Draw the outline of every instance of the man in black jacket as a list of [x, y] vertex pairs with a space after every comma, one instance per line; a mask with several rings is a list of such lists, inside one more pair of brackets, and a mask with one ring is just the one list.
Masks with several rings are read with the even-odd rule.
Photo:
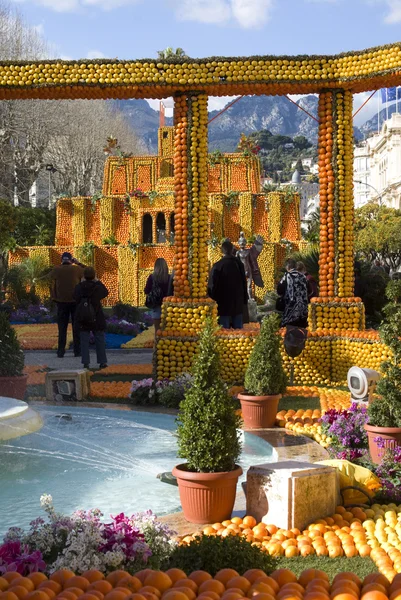
[[217, 302], [218, 308], [219, 322], [222, 327], [228, 329], [231, 327], [235, 329], [243, 329], [243, 318], [244, 306], [248, 301], [247, 285], [244, 268], [241, 262], [233, 255], [233, 244], [229, 241], [224, 241], [221, 247], [223, 258], [213, 266], [210, 274], [208, 288], [208, 293], [211, 298]]

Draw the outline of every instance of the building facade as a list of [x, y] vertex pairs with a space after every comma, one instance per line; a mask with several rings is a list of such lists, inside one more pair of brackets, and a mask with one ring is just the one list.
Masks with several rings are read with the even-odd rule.
[[377, 201], [393, 208], [401, 209], [401, 114], [395, 112], [382, 126], [381, 132], [356, 145], [354, 156], [354, 201], [356, 209], [370, 201]]

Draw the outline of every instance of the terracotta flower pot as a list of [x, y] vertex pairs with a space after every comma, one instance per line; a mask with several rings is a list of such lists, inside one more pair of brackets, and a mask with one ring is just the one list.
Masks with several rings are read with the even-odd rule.
[[240, 400], [244, 425], [245, 429], [251, 429], [272, 428], [275, 424], [279, 401], [281, 397], [281, 394], [266, 396], [255, 396], [244, 394], [239, 394], [238, 399]]
[[[365, 424], [365, 430], [367, 431], [370, 456], [373, 463], [379, 464], [387, 448], [393, 448], [400, 444], [401, 447], [401, 428], [393, 428], [375, 427]], [[379, 437], [384, 440], [385, 448], [379, 448], [375, 439]]]
[[237, 482], [242, 473], [242, 468], [236, 465], [236, 469], [228, 472], [208, 473], [189, 472], [185, 463], [177, 466], [173, 469], [172, 473], [177, 479], [179, 490], [181, 503], [185, 518], [189, 522], [200, 524], [219, 522], [230, 518], [233, 510], [236, 494]]
[[21, 375], [23, 376], [9, 377], [0, 377], [0, 396], [13, 398], [21, 400], [24, 400], [26, 390], [27, 386], [27, 375]]

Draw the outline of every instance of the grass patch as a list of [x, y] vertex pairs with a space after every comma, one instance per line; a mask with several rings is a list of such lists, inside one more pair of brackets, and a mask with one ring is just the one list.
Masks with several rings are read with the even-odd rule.
[[280, 399], [278, 410], [286, 410], [286, 411], [291, 409], [295, 410], [302, 409], [306, 410], [309, 409], [320, 409], [320, 399], [317, 397], [290, 396], [285, 396]]
[[317, 569], [326, 572], [331, 582], [337, 573], [344, 572], [352, 572], [359, 576], [362, 581], [368, 574], [379, 572], [374, 562], [369, 558], [356, 557], [350, 558], [343, 557], [335, 558], [311, 556], [303, 558], [298, 557], [294, 558], [284, 558], [280, 557], [276, 559], [276, 569], [286, 568], [294, 572], [298, 577], [304, 570], [311, 569]]

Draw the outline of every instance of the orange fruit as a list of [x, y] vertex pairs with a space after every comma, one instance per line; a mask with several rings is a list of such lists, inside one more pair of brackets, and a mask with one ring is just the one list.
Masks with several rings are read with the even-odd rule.
[[361, 592], [361, 596], [368, 592], [373, 591], [379, 591], [383, 593], [386, 593], [386, 588], [382, 585], [379, 583], [371, 583], [364, 586], [362, 587]]
[[244, 597], [240, 591], [233, 591], [233, 588], [231, 591], [227, 591], [221, 596], [222, 600], [239, 600]]
[[137, 577], [133, 576], [129, 576], [129, 577], [122, 578], [122, 579], [118, 581], [118, 587], [120, 587], [127, 588], [131, 593], [135, 593], [142, 587], [142, 583], [141, 582]]
[[242, 524], [246, 526], [247, 527], [252, 528], [256, 526], [257, 524], [256, 520], [254, 517], [246, 515], [242, 520]]
[[257, 595], [261, 593], [269, 594], [274, 596], [275, 595], [275, 591], [273, 587], [268, 584], [263, 582], [258, 582], [260, 583], [255, 583], [250, 589], [247, 594], [248, 599], [249, 598], [253, 598], [256, 594]]
[[371, 573], [365, 577], [363, 581], [363, 585], [366, 585], [370, 583], [379, 583], [384, 586], [386, 590], [390, 588], [390, 583], [389, 581], [383, 574], [379, 573]]
[[253, 600], [274, 600], [274, 596], [264, 593], [258, 593], [260, 594], [256, 594], [253, 598]]
[[14, 593], [9, 591], [5, 591], [0, 593], [0, 600], [19, 600], [17, 595]]
[[186, 573], [180, 569], [176, 568], [171, 568], [165, 572], [170, 578], [173, 583], [181, 579], [186, 579], [187, 577]]
[[81, 600], [98, 600], [98, 597], [96, 595], [89, 593], [84, 593], [81, 597], [80, 595]]
[[251, 585], [250, 581], [246, 578], [242, 576], [236, 576], [229, 580], [226, 584], [226, 588], [227, 590], [231, 588], [237, 588], [244, 592], [244, 595], [248, 592], [251, 586]]
[[14, 580], [17, 579], [22, 578], [22, 575], [20, 573], [12, 571], [7, 571], [9, 572], [5, 572], [2, 576], [9, 584]]
[[194, 581], [194, 582], [198, 587], [205, 581], [212, 579], [211, 575], [205, 571], [202, 570], [198, 570], [193, 572], [187, 577], [191, 580]]
[[196, 593], [191, 589], [187, 587], [176, 587], [178, 588], [174, 588], [174, 589], [183, 593], [188, 597], [188, 600], [195, 600], [196, 596]]
[[4, 591], [8, 588], [9, 583], [8, 582], [4, 577], [0, 576], [0, 593]]
[[369, 591], [361, 595], [361, 600], [388, 600], [387, 594], [384, 593], [380, 591], [374, 590], [376, 591]]
[[298, 582], [301, 586], [306, 587], [310, 582], [314, 582], [316, 580], [322, 580], [328, 582], [329, 580], [327, 573], [323, 571], [315, 569], [307, 569], [302, 572], [299, 577]]
[[201, 599], [202, 598], [213, 600], [219, 600], [220, 596], [220, 595], [212, 591], [206, 591], [208, 592], [204, 592], [198, 595], [197, 600]]
[[163, 595], [163, 599], [168, 600], [188, 600], [188, 597], [182, 592], [174, 588], [173, 588], [169, 590]]
[[66, 580], [63, 586], [63, 589], [74, 588], [78, 588], [84, 591], [86, 591], [90, 585], [90, 583], [87, 579], [82, 576], [76, 575]]
[[146, 600], [158, 600], [159, 598], [158, 596], [150, 592], [146, 592], [148, 591], [142, 592], [141, 590], [141, 594], [145, 597]]
[[266, 573], [263, 570], [259, 569], [249, 569], [242, 575], [252, 584], [258, 579], [262, 577], [266, 577]]
[[23, 587], [29, 592], [34, 590], [35, 589], [35, 585], [33, 581], [27, 577], [19, 577], [21, 578], [14, 579], [9, 585], [8, 591], [9, 590], [14, 592], [13, 588], [18, 587]]
[[291, 571], [287, 569], [279, 569], [273, 572], [272, 572], [270, 576], [277, 582], [280, 587], [280, 588], [287, 583], [293, 583], [297, 582], [297, 578], [295, 574]]
[[134, 593], [127, 597], [127, 600], [146, 600], [144, 596], [138, 593]]
[[104, 596], [112, 590], [112, 584], [105, 580], [100, 580], [94, 582], [90, 584], [87, 591], [90, 592], [94, 590], [101, 592]]
[[160, 590], [156, 588], [153, 586], [147, 585], [146, 587], [146, 585], [140, 588], [140, 592], [141, 594], [148, 593], [152, 594], [159, 598], [160, 598], [162, 594], [161, 594]]
[[153, 571], [145, 577], [144, 583], [146, 587], [146, 585], [152, 586], [158, 589], [162, 593], [168, 589], [172, 587], [173, 583], [170, 577], [165, 573], [161, 571]]
[[132, 592], [128, 589], [128, 588], [117, 585], [113, 590], [114, 591], [120, 592], [127, 596], [131, 595]]
[[9, 592], [14, 594], [21, 600], [29, 593], [28, 589], [25, 587], [16, 585], [14, 586], [8, 590]]
[[265, 583], [271, 587], [274, 591], [274, 594], [278, 592], [280, 588], [279, 584], [271, 577], [266, 575], [266, 576], [257, 579], [254, 583], [255, 584], [261, 583]]
[[76, 600], [77, 596], [72, 592], [70, 590], [66, 590], [61, 592], [57, 595], [57, 599], [61, 599], [62, 598], [66, 600]]
[[355, 573], [351, 572], [343, 572], [336, 574], [333, 580], [332, 585], [336, 585], [337, 581], [343, 580], [348, 581], [350, 580], [354, 582], [359, 587], [360, 587], [362, 583], [359, 577]]
[[327, 593], [328, 592], [316, 590], [309, 590], [311, 591], [306, 592], [304, 596], [304, 600], [328, 600], [329, 597]]
[[124, 600], [128, 597], [127, 596], [124, 592], [120, 591], [117, 591], [113, 589], [113, 590], [109, 592], [104, 596], [105, 600]]
[[233, 569], [227, 568], [223, 569], [222, 569], [217, 572], [214, 578], [215, 580], [221, 582], [225, 587], [229, 580], [235, 577], [239, 576], [239, 573]]
[[31, 592], [30, 592], [26, 595], [24, 600], [49, 600], [50, 596], [43, 590], [35, 590]]
[[76, 598], [77, 598], [84, 594], [84, 590], [80, 589], [82, 588], [74, 587], [70, 587], [67, 589], [62, 591], [68, 591], [74, 594]]
[[82, 577], [86, 578], [89, 582], [89, 583], [93, 583], [95, 581], [102, 580], [105, 578], [104, 574], [100, 571], [95, 569], [91, 569], [82, 573]]
[[61, 584], [58, 583], [54, 581], [48, 580], [47, 580], [40, 583], [37, 589], [44, 589], [46, 592], [46, 589], [51, 589], [56, 595], [61, 592], [62, 588]]
[[198, 587], [196, 583], [192, 579], [188, 578], [184, 578], [186, 579], [181, 579], [176, 581], [173, 585], [172, 587], [174, 588], [181, 587], [187, 587], [191, 589], [196, 593], [198, 591]]
[[211, 579], [213, 580], [208, 580], [202, 583], [199, 588], [199, 593], [206, 592], [210, 592], [208, 591], [214, 592], [220, 596], [224, 593], [225, 589], [225, 587], [223, 583], [222, 582], [215, 579]]
[[[106, 581], [107, 581], [114, 587], [116, 587], [118, 581], [127, 577], [131, 576], [131, 574], [124, 570], [117, 570], [112, 572], [106, 577]], [[138, 577], [137, 574], [136, 577]]]
[[70, 578], [75, 576], [75, 573], [69, 570], [65, 569], [60, 569], [50, 575], [49, 579], [55, 581], [63, 586], [65, 582], [66, 581]]
[[103, 600], [104, 596], [105, 595], [100, 592], [101, 591], [93, 590], [94, 589], [90, 590], [89, 589], [87, 590], [89, 591], [85, 592], [85, 595], [91, 594], [89, 595], [95, 596], [99, 599], [97, 600]]

